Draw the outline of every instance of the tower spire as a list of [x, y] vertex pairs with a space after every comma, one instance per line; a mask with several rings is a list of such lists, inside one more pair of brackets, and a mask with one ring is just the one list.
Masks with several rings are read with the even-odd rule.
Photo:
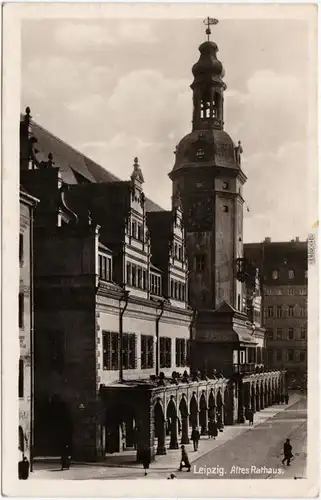
[[207, 30], [206, 28], [205, 32], [207, 36], [207, 41], [210, 41], [211, 30], [210, 27], [211, 25], [215, 25], [218, 24], [219, 21], [217, 19], [208, 17], [202, 22], [206, 25], [207, 25]]

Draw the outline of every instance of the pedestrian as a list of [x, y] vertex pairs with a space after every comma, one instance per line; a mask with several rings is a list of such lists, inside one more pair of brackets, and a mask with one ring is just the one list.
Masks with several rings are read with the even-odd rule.
[[215, 440], [218, 434], [218, 430], [217, 425], [214, 419], [209, 422], [209, 438], [214, 438]]
[[289, 396], [287, 393], [285, 396], [285, 404], [287, 405], [289, 402]]
[[70, 461], [71, 459], [69, 447], [68, 445], [65, 445], [63, 448], [61, 456], [61, 470], [67, 469], [68, 471], [70, 468]]
[[254, 413], [252, 409], [249, 409], [248, 411], [248, 415], [249, 425], [253, 425], [254, 417]]
[[144, 475], [147, 476], [147, 471], [149, 468], [151, 460], [151, 456], [150, 449], [148, 448], [144, 448], [141, 453], [141, 460], [143, 465], [144, 471]]
[[190, 472], [191, 465], [190, 464], [188, 456], [184, 445], [182, 445], [181, 448], [181, 459], [180, 464], [179, 471], [182, 471], [182, 467], [187, 468], [187, 471]]
[[23, 458], [18, 464], [18, 478], [23, 480], [27, 480], [29, 476], [29, 467], [30, 465], [28, 460], [27, 457], [23, 456]]
[[282, 461], [283, 466], [286, 461], [288, 467], [290, 464], [291, 458], [293, 458], [292, 447], [290, 443], [290, 439], [286, 439], [286, 440], [283, 447], [283, 451], [284, 457]]
[[200, 437], [200, 434], [197, 428], [195, 427], [194, 426], [191, 435], [191, 439], [193, 443], [194, 449], [194, 451], [197, 451], [198, 449], [198, 445]]

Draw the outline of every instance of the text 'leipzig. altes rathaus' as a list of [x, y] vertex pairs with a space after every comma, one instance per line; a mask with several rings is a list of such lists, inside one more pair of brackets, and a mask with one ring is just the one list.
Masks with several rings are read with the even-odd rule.
[[136, 446], [138, 460], [142, 450], [148, 448], [152, 456], [166, 453], [166, 445], [173, 449], [189, 442], [191, 427], [199, 426], [203, 435], [207, 431], [209, 419], [215, 420], [221, 427], [243, 421], [247, 410], [257, 411], [282, 399], [287, 391], [285, 372], [268, 370], [265, 365], [265, 331], [261, 326], [261, 311], [259, 273], [243, 256], [243, 186], [247, 178], [241, 168], [242, 144], [235, 145], [224, 129], [224, 69], [217, 57], [218, 47], [213, 41], [207, 41], [199, 47], [200, 57], [192, 69], [193, 129], [176, 146], [174, 166], [170, 174], [173, 186], [172, 209], [165, 211], [145, 196], [143, 172], [136, 157], [130, 179], [122, 181], [32, 121], [29, 108], [21, 119], [20, 131], [21, 147], [21, 190], [36, 200], [34, 212], [32, 268], [34, 279], [34, 337], [33, 341], [34, 385], [30, 388], [35, 417], [31, 427], [23, 421], [24, 433], [32, 428], [33, 456], [58, 456], [64, 444], [71, 445], [73, 458], [92, 460]]

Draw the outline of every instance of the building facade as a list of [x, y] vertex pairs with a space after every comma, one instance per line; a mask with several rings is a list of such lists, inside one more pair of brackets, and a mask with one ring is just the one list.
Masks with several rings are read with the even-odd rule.
[[274, 369], [287, 369], [289, 385], [294, 388], [306, 387], [307, 367], [307, 279], [308, 275], [307, 248], [307, 242], [296, 239], [289, 242], [273, 242], [267, 237], [263, 243], [245, 244], [245, 257], [259, 268], [262, 282], [262, 295], [264, 315], [264, 324], [267, 334], [267, 356], [266, 361], [268, 366]]
[[34, 417], [33, 413], [34, 399], [34, 375], [33, 371], [34, 367], [33, 357], [34, 343], [33, 330], [34, 326], [33, 279], [33, 212], [37, 201], [31, 196], [20, 185], [20, 219], [19, 242], [19, 262], [20, 274], [18, 304], [18, 310], [20, 353], [18, 369], [19, 424], [18, 432], [19, 444], [19, 450], [22, 456], [26, 456], [30, 462], [33, 436], [33, 425]]
[[265, 336], [259, 320], [261, 295], [257, 293], [256, 270], [244, 271], [243, 246], [243, 208], [242, 187], [246, 179], [241, 169], [241, 145], [235, 146], [223, 127], [223, 94], [222, 65], [216, 58], [217, 46], [211, 41], [200, 46], [201, 58], [193, 68], [193, 131], [177, 146], [175, 167], [170, 175], [173, 182], [172, 208], [166, 212], [145, 196], [143, 174], [136, 157], [130, 179], [122, 181], [33, 122], [28, 108], [20, 123], [21, 178], [27, 189], [40, 200], [35, 213], [35, 416], [35, 453], [39, 455], [58, 455], [65, 444], [70, 444], [74, 458], [95, 459], [136, 446], [138, 460], [143, 449], [149, 448], [151, 455], [166, 453], [166, 435], [170, 436], [168, 446], [173, 450], [188, 442], [191, 428], [200, 425], [202, 433], [206, 433], [208, 418], [216, 419], [221, 427], [243, 421], [248, 407], [256, 411], [282, 399], [287, 390], [283, 371], [264, 371]]

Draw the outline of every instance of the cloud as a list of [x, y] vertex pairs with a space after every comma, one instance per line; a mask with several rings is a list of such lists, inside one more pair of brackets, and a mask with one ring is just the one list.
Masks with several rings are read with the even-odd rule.
[[289, 74], [278, 74], [270, 70], [261, 70], [253, 73], [246, 82], [246, 92], [241, 92], [233, 89], [227, 91], [225, 101], [226, 105], [227, 129], [232, 135], [236, 135], [242, 139], [245, 153], [252, 154], [260, 150], [276, 152], [283, 143], [302, 140], [306, 137], [307, 98], [306, 93], [301, 90], [305, 87], [304, 82], [300, 77]]
[[96, 52], [100, 51], [103, 46], [114, 46], [121, 43], [156, 43], [157, 39], [149, 23], [136, 20], [127, 21], [119, 20], [114, 20], [113, 24], [107, 23], [80, 22], [75, 20], [73, 21], [64, 22], [57, 26], [54, 32], [54, 40], [57, 45], [74, 52], [79, 52], [90, 49]]
[[244, 163], [243, 168], [249, 178], [244, 189], [245, 199], [250, 208], [250, 213], [245, 211], [244, 236], [244, 241], [259, 241], [270, 235], [275, 240], [291, 239], [296, 236], [306, 239], [310, 223], [308, 210], [309, 188], [307, 172], [307, 149], [305, 144], [297, 142], [282, 145], [276, 153], [258, 153], [248, 158]]
[[89, 23], [80, 23], [76, 21], [71, 21], [69, 22], [64, 22], [57, 26], [54, 32], [54, 41], [59, 46], [76, 52], [80, 52], [88, 48], [100, 50], [102, 45], [109, 44], [116, 44], [116, 40], [106, 26], [105, 28], [101, 25]]

